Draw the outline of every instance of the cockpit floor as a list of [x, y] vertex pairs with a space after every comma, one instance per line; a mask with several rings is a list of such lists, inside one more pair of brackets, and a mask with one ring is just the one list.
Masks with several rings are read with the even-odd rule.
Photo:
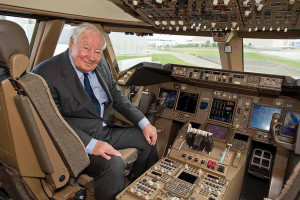
[[269, 180], [264, 180], [262, 179], [249, 174], [246, 174], [245, 176], [245, 180], [244, 180], [242, 193], [240, 197], [240, 200], [262, 200], [266, 197], [268, 196], [269, 182]]

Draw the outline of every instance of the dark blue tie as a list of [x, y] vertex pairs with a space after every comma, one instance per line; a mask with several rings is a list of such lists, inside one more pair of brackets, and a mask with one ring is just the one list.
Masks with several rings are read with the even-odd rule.
[[89, 80], [88, 75], [87, 73], [84, 73], [84, 86], [86, 91], [90, 97], [97, 110], [97, 111], [101, 117], [101, 108], [100, 104], [95, 95], [93, 91]]

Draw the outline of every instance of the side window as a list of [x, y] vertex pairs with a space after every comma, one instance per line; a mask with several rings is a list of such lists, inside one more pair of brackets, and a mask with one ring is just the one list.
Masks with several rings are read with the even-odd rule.
[[63, 52], [69, 47], [69, 40], [72, 34], [74, 29], [77, 26], [72, 26], [68, 24], [65, 24], [61, 34], [57, 45], [54, 53], [54, 56]]
[[32, 38], [36, 21], [35, 19], [27, 18], [16, 17], [0, 15], [0, 20], [5, 20], [12, 21], [20, 25], [24, 30], [28, 39], [29, 43], [31, 43]]
[[297, 79], [300, 79], [300, 55], [299, 57], [300, 49], [300, 39], [248, 39], [244, 39], [244, 70], [248, 72], [252, 72], [261, 73], [291, 76]]

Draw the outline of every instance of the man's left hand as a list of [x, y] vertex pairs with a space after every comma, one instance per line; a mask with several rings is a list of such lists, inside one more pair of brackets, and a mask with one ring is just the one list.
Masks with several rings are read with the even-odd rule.
[[150, 124], [149, 124], [143, 128], [142, 131], [145, 138], [148, 143], [153, 146], [156, 144], [157, 136], [157, 132], [155, 127]]

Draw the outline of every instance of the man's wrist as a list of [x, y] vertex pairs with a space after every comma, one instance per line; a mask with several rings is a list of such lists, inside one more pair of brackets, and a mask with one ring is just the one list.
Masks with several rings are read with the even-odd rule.
[[99, 141], [97, 140], [93, 138], [92, 138], [88, 145], [87, 145], [85, 149], [86, 149], [87, 153], [91, 155], [93, 154], [93, 151], [95, 147], [97, 142]]
[[143, 119], [139, 121], [138, 126], [141, 127], [139, 128], [143, 130], [148, 124], [150, 124], [149, 120], [145, 117]]

